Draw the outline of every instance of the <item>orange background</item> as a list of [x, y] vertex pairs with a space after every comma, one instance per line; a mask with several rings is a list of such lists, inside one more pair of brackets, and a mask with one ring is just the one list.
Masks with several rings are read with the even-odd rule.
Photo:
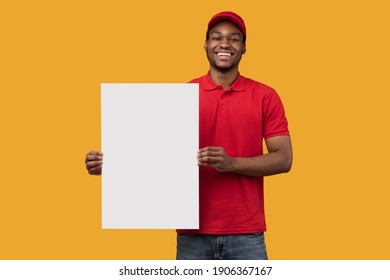
[[14, 1], [0, 4], [1, 49], [0, 53], [1, 89], [0, 116], [1, 121], [0, 246], [0, 259], [175, 259], [175, 230], [101, 230], [101, 178], [88, 176], [84, 166], [84, 157], [89, 150], [100, 150], [100, 83], [117, 82], [186, 82], [205, 73], [208, 68], [203, 46], [207, 22], [212, 15], [223, 10], [234, 10], [245, 19], [248, 31], [247, 50], [240, 67], [241, 74], [270, 85], [278, 91], [284, 103], [289, 121], [294, 149], [294, 165], [290, 173], [266, 178], [266, 210], [268, 226], [266, 237], [270, 259], [390, 259], [389, 195], [389, 103], [389, 4], [385, 1], [324, 1], [320, 3], [311, 1], [177, 1], [38, 1]]

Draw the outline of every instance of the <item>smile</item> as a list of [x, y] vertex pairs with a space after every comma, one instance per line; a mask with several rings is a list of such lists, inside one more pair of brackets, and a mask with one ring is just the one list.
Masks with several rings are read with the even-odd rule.
[[225, 53], [220, 52], [216, 53], [217, 55], [218, 56], [229, 56], [229, 57], [233, 54], [229, 53]]

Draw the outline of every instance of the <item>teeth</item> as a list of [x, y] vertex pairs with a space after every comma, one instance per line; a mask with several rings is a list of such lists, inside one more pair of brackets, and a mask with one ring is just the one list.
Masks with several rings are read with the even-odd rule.
[[217, 53], [218, 56], [231, 56], [231, 53]]

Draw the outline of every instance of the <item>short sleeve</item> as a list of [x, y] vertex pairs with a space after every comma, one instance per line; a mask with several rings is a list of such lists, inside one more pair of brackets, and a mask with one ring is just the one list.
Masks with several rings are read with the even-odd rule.
[[272, 137], [277, 136], [289, 135], [288, 124], [287, 119], [285, 115], [285, 111], [281, 100], [279, 96], [276, 91], [272, 89], [263, 100], [263, 137], [267, 139]]

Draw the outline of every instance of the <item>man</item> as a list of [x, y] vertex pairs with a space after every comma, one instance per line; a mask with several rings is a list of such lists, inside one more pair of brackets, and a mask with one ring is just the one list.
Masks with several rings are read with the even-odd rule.
[[[177, 259], [268, 259], [263, 234], [266, 229], [264, 211], [263, 176], [271, 175], [290, 171], [292, 161], [292, 148], [283, 106], [276, 92], [270, 87], [239, 75], [238, 67], [242, 56], [246, 51], [246, 27], [241, 17], [231, 12], [222, 12], [213, 16], [209, 22], [204, 46], [210, 65], [209, 73], [190, 82], [199, 83], [200, 105], [200, 149], [197, 156], [200, 173], [199, 189], [200, 193], [200, 230], [177, 230]], [[90, 174], [101, 175], [102, 154], [98, 152], [89, 152], [86, 158], [86, 165]], [[263, 155], [262, 142], [264, 138], [269, 153]]]

